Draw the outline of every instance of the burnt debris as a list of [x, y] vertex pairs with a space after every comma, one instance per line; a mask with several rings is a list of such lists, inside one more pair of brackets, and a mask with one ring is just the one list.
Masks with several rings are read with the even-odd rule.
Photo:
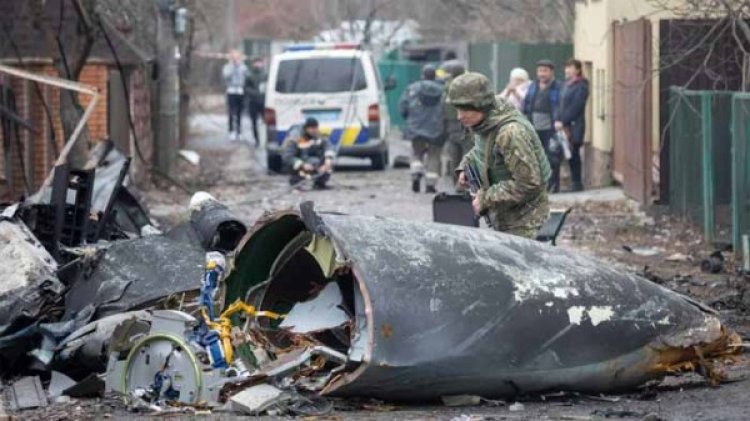
[[[97, 378], [84, 384], [86, 391], [96, 384], [103, 393], [103, 382], [95, 376], [105, 371], [113, 333], [146, 334], [150, 325], [150, 313], [137, 312], [144, 309], [173, 308], [188, 310], [196, 305], [198, 282], [203, 274], [204, 255], [209, 250], [233, 248], [246, 231], [245, 226], [214, 198], [204, 193], [197, 195], [210, 204], [190, 211], [190, 219], [163, 235], [128, 186], [129, 160], [109, 142], [103, 142], [93, 149], [86, 169], [75, 169], [66, 164], [56, 166], [52, 172], [51, 183], [24, 201], [2, 206], [0, 220], [0, 358], [0, 373], [5, 380], [25, 375], [39, 375], [45, 385], [53, 368], [79, 382], [93, 375]], [[196, 233], [188, 238], [178, 236], [179, 231]]]
[[[85, 396], [116, 392], [136, 410], [169, 411], [176, 408], [221, 409], [244, 413], [320, 415], [332, 410], [327, 397], [365, 397], [396, 401], [431, 401], [458, 396], [505, 398], [556, 391], [597, 394], [624, 391], [681, 371], [698, 371], [714, 382], [720, 379], [712, 362], [739, 352], [740, 338], [723, 326], [716, 312], [689, 298], [593, 259], [539, 242], [474, 228], [315, 212], [310, 202], [299, 210], [267, 214], [248, 231], [238, 218], [208, 193], [198, 193], [191, 199], [187, 221], [163, 234], [155, 231], [137, 202], [118, 203], [124, 187], [127, 163], [110, 151], [86, 175], [60, 168], [68, 192], [57, 204], [66, 217], [49, 219], [37, 210], [53, 205], [44, 200], [7, 207], [0, 222], [4, 279], [0, 295], [5, 311], [0, 312], [0, 360], [5, 378], [31, 376], [13, 390], [38, 384], [48, 385], [48, 395]], [[102, 165], [109, 165], [103, 182], [96, 179]], [[49, 201], [57, 194], [53, 182]]]

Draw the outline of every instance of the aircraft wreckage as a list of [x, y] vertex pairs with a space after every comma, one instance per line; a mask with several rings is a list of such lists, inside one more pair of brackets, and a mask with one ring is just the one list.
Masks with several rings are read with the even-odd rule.
[[265, 216], [237, 247], [233, 270], [226, 279], [225, 303], [242, 303], [260, 314], [274, 314], [280, 317], [249, 317], [243, 322], [236, 312], [231, 321], [244, 327], [273, 359], [253, 358], [258, 367], [250, 376], [256, 379], [287, 378], [286, 382], [334, 396], [366, 396], [392, 400], [422, 400], [461, 394], [501, 397], [548, 391], [611, 392], [630, 389], [673, 372], [707, 365], [710, 359], [738, 352], [739, 337], [723, 327], [715, 311], [689, 298], [595, 259], [525, 239], [488, 231], [446, 225], [314, 212], [311, 204], [303, 204], [301, 212], [286, 211]]
[[[107, 372], [107, 390], [131, 394], [150, 390], [151, 399], [167, 398], [188, 403], [238, 401], [257, 401], [257, 393], [272, 401], [283, 398], [283, 390], [305, 390], [332, 396], [363, 396], [398, 401], [430, 400], [452, 395], [476, 395], [492, 398], [555, 391], [602, 393], [628, 390], [676, 371], [701, 369], [702, 374], [712, 375], [711, 361], [739, 352], [740, 337], [723, 327], [716, 312], [691, 299], [589, 257], [522, 238], [488, 231], [447, 225], [314, 212], [309, 202], [299, 212], [285, 211], [264, 216], [245, 237], [234, 252], [233, 268], [224, 282], [224, 312], [214, 318], [211, 303], [201, 316], [172, 311], [154, 311], [149, 334], [132, 343], [113, 336]], [[221, 267], [209, 263], [209, 273]]]

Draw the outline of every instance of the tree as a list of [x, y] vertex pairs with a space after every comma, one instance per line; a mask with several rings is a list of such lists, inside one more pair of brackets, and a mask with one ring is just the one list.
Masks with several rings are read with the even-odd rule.
[[[734, 84], [727, 81], [731, 77], [726, 70], [735, 66], [741, 69], [741, 82], [738, 87], [744, 91], [750, 90], [750, 23], [750, 0], [648, 0], [656, 10], [668, 12], [677, 18], [696, 21], [703, 24], [702, 30], [684, 34], [685, 42], [678, 48], [663, 54], [668, 59], [660, 65], [660, 69], [677, 66], [699, 55], [703, 57], [697, 67], [694, 62], [689, 64], [694, 70], [690, 81], [707, 74], [716, 82], [715, 89], [725, 89]], [[716, 51], [721, 47], [728, 51]]]

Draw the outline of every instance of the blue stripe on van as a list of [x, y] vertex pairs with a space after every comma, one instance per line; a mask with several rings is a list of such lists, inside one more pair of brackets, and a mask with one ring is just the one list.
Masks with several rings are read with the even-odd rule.
[[[369, 139], [369, 131], [367, 127], [361, 127], [354, 144], [366, 144]], [[333, 145], [337, 145], [339, 142], [343, 133], [343, 129], [338, 128], [332, 130], [329, 140]], [[276, 130], [276, 141], [280, 146], [286, 138], [288, 131]]]

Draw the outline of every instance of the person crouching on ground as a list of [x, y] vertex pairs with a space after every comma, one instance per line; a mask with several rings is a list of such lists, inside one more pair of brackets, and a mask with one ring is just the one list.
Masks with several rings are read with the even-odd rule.
[[449, 86], [448, 101], [458, 109], [458, 120], [474, 135], [474, 147], [465, 155], [457, 170], [459, 182], [465, 186], [468, 182], [464, 169], [470, 164], [476, 169], [481, 179], [481, 187], [475, 194], [472, 205], [477, 215], [488, 215], [495, 230], [533, 239], [539, 229], [548, 217], [549, 205], [546, 186], [551, 173], [550, 166], [539, 138], [531, 124], [512, 104], [502, 98], [496, 99], [491, 82], [482, 74], [469, 72], [457, 77]]
[[320, 135], [318, 120], [309, 117], [305, 122], [300, 136], [296, 139], [291, 139], [287, 144], [284, 153], [284, 161], [291, 170], [290, 185], [297, 186], [305, 180], [312, 180], [314, 189], [325, 189], [333, 168], [334, 152], [328, 140]]

